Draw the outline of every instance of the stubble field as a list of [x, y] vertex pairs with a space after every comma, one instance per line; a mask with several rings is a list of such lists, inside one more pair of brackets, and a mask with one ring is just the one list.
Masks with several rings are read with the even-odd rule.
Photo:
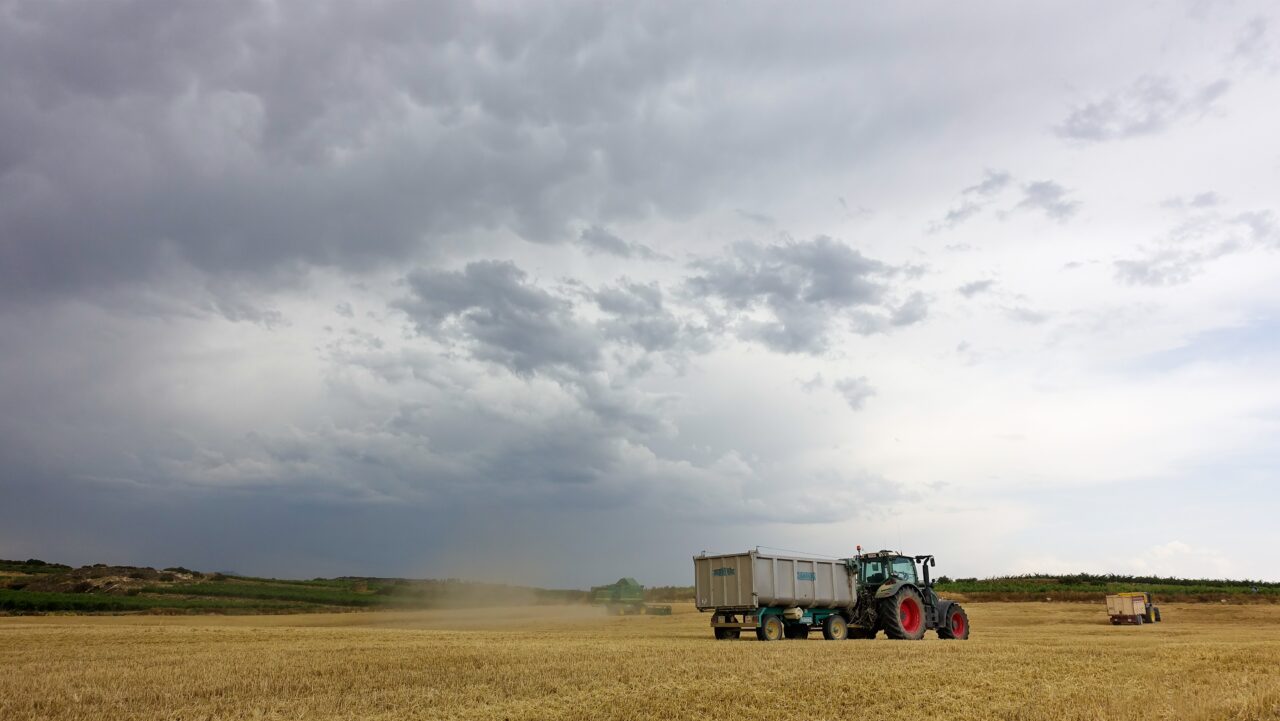
[[1099, 604], [967, 604], [975, 634], [968, 642], [938, 641], [931, 632], [923, 642], [863, 641], [826, 642], [815, 632], [808, 641], [714, 641], [706, 616], [680, 605], [672, 617], [606, 617], [600, 609], [573, 607], [241, 617], [0, 617], [0, 719], [512, 719], [847, 719], [851, 718], [1022, 719], [1280, 719], [1280, 606], [1165, 605], [1162, 625], [1112, 628]]

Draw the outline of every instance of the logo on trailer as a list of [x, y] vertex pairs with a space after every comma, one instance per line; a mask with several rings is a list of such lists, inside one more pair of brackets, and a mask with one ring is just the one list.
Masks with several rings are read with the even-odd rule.
[[816, 573], [809, 571], [799, 571], [796, 575], [797, 580], [804, 581], [816, 581]]
[[728, 567], [719, 568], [713, 569], [712, 574], [717, 577], [734, 576], [736, 575], [736, 568]]

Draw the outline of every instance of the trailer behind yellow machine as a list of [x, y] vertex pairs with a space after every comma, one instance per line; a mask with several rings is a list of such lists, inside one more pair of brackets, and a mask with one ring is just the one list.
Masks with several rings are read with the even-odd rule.
[[1107, 595], [1106, 600], [1108, 614], [1113, 625], [1126, 624], [1141, 625], [1145, 623], [1153, 623], [1161, 621], [1160, 609], [1154, 605], [1150, 592], [1126, 592], [1117, 594]]

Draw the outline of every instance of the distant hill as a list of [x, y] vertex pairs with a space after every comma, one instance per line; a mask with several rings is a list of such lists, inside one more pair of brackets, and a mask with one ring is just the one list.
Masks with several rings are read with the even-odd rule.
[[70, 612], [107, 613], [134, 612], [167, 613], [288, 613], [375, 609], [405, 609], [565, 604], [587, 602], [587, 591], [555, 590], [464, 581], [459, 579], [427, 580], [365, 577], [301, 580], [266, 579], [220, 573], [203, 573], [180, 567], [163, 569], [99, 564], [78, 568], [31, 559], [24, 561], [0, 560], [0, 612], [19, 613]]

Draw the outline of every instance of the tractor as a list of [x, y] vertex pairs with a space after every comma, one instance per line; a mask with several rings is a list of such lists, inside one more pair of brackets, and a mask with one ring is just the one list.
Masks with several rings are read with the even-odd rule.
[[[857, 557], [846, 561], [850, 566], [850, 573], [856, 573], [857, 602], [852, 611], [848, 632], [850, 638], [873, 639], [881, 629], [891, 639], [915, 640], [922, 638], [926, 630], [935, 629], [941, 639], [967, 639], [969, 635], [969, 620], [966, 612], [958, 603], [940, 598], [934, 592], [929, 570], [936, 563], [932, 555], [908, 556], [886, 550], [863, 554], [859, 545]], [[917, 563], [923, 574], [917, 575]]]

